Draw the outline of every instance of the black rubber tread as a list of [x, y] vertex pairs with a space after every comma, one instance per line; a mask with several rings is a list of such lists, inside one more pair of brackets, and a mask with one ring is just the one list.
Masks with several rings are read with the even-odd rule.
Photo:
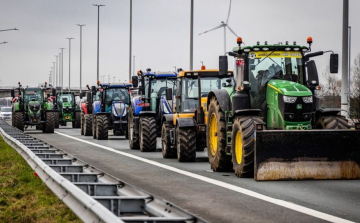
[[[254, 177], [254, 158], [255, 146], [254, 135], [256, 128], [256, 124], [263, 124], [265, 130], [265, 124], [263, 121], [263, 117], [255, 116], [240, 116], [235, 118], [234, 123], [232, 129], [232, 144], [231, 148], [233, 168], [237, 177]], [[237, 130], [241, 132], [243, 144], [242, 161], [239, 165], [236, 160], [235, 147], [235, 142]]]
[[[210, 165], [213, 170], [218, 172], [225, 171], [231, 171], [232, 167], [231, 156], [226, 154], [227, 141], [226, 139], [227, 135], [226, 130], [226, 125], [224, 111], [222, 111], [219, 105], [217, 98], [213, 97], [210, 101], [206, 129], [206, 139], [208, 155]], [[217, 134], [218, 138], [218, 143], [217, 141], [218, 147], [215, 156], [211, 155], [209, 130], [210, 126], [210, 119], [213, 113], [215, 114], [217, 121], [218, 130]]]
[[81, 112], [81, 116], [80, 121], [81, 119], [80, 125], [81, 135], [84, 135], [84, 122], [85, 124], [84, 118], [84, 114], [85, 113]]
[[55, 115], [57, 115], [56, 113], [52, 112], [46, 112], [46, 123], [43, 127], [43, 132], [46, 133], [54, 133], [55, 123]]
[[156, 121], [155, 117], [140, 117], [139, 123], [139, 127], [140, 133], [139, 131], [140, 146], [140, 150], [143, 152], [152, 152], [156, 151], [157, 136]]
[[108, 138], [108, 119], [106, 115], [97, 115], [96, 118], [96, 139], [99, 140], [107, 140]]
[[138, 150], [140, 149], [139, 138], [139, 134], [136, 134], [135, 132], [134, 119], [134, 111], [132, 107], [133, 106], [130, 106], [128, 116], [128, 133], [130, 133], [131, 130], [130, 129], [131, 126], [134, 126], [133, 129], [132, 134], [129, 134], [128, 138], [129, 138], [129, 143], [130, 149], [134, 150]]
[[195, 162], [196, 156], [196, 129], [192, 127], [193, 128], [178, 128], [177, 126], [176, 132], [177, 132], [176, 136], [177, 144], [177, 158], [179, 162]]
[[91, 114], [88, 114], [84, 115], [84, 135], [87, 136], [91, 136], [93, 135], [92, 130], [92, 125], [93, 119], [92, 121], [93, 115]]
[[162, 152], [163, 158], [175, 158], [177, 157], [177, 153], [176, 148], [173, 147], [171, 143], [170, 136], [170, 130], [174, 128], [175, 127], [171, 124], [173, 123], [165, 122], [164, 122], [162, 126], [161, 131]]
[[80, 111], [76, 112], [75, 113], [75, 127], [73, 128], [80, 128], [81, 126], [80, 127], [81, 123], [81, 115]]
[[59, 113], [55, 113], [55, 128], [59, 128], [60, 124], [60, 120]]
[[94, 139], [97, 139], [97, 134], [96, 136], [97, 130], [96, 132], [97, 123], [96, 118], [97, 120], [97, 116], [93, 115], [92, 118], [92, 135]]
[[24, 131], [24, 116], [22, 112], [15, 112], [15, 113], [12, 118], [14, 119], [13, 122], [14, 120], [13, 126], [19, 129], [19, 130]]
[[324, 120], [324, 124], [325, 128], [323, 129], [350, 129], [351, 127], [348, 123], [346, 119], [344, 117], [340, 116], [330, 116], [326, 117], [325, 115]]

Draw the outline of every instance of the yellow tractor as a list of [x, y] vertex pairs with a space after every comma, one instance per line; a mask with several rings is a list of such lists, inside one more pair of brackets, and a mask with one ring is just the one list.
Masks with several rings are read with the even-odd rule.
[[[229, 71], [224, 74], [219, 74], [219, 70], [206, 69], [203, 65], [201, 70], [189, 71], [183, 71], [179, 72], [178, 77], [175, 108], [170, 108], [175, 112], [172, 114], [167, 114], [163, 115], [162, 122], [161, 138], [162, 142], [162, 153], [164, 158], [177, 158], [179, 162], [194, 162], [196, 157], [196, 151], [203, 151], [206, 146], [207, 101], [207, 96], [212, 90], [225, 89], [231, 96], [235, 91], [234, 76], [232, 71]], [[172, 89], [168, 88], [166, 94], [167, 100], [173, 100]]]

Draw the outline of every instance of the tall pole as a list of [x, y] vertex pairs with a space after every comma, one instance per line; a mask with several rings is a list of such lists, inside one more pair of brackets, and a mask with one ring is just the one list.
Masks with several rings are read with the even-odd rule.
[[52, 79], [52, 71], [50, 71], [49, 76], [49, 82], [50, 84], [50, 80]]
[[[133, 57], [133, 76], [137, 75], [135, 73], [135, 54]], [[130, 80], [131, 80], [131, 79], [130, 78]]]
[[71, 40], [75, 38], [65, 38], [69, 40], [69, 92], [71, 88], [70, 87], [71, 73]]
[[59, 59], [58, 73], [57, 86], [61, 86], [60, 81], [60, 74], [61, 76], [60, 70], [61, 72], [60, 67], [60, 63], [61, 53], [59, 53], [59, 55], [58, 59], [59, 57], [58, 61]]
[[95, 81], [99, 80], [99, 24], [100, 12], [100, 8], [101, 6], [105, 6], [106, 5], [101, 5], [93, 4], [93, 6], [97, 6], [98, 8], [98, 25], [97, 40], [97, 80]]
[[130, 29], [129, 44], [129, 81], [131, 78], [131, 67], [132, 51], [132, 0], [130, 0]]
[[58, 81], [57, 83], [58, 79], [58, 55], [56, 55], [56, 67], [55, 76], [55, 80], [53, 85], [56, 86], [58, 85]]
[[84, 24], [77, 24], [80, 28], [80, 93], [82, 92], [82, 88], [81, 90], [82, 84], [82, 27], [86, 25]]
[[[50, 79], [54, 80], [55, 72], [55, 66], [56, 62], [52, 62], [53, 64], [52, 74], [52, 78]], [[54, 87], [54, 84], [51, 80], [51, 83]], [[49, 81], [49, 83], [50, 83], [50, 82]]]
[[61, 82], [60, 80], [61, 84], [61, 88], [63, 89], [63, 50], [66, 48], [60, 48], [61, 50]]
[[348, 27], [349, 31], [349, 65], [347, 66], [349, 66], [348, 70], [349, 68], [348, 77], [348, 112], [350, 118], [351, 106], [350, 102], [351, 98], [350, 91], [350, 86], [351, 70], [351, 26]]
[[349, 73], [348, 66], [349, 45], [348, 31], [349, 21], [349, 14], [348, 16], [349, 8], [349, 0], [343, 0], [343, 29], [342, 50], [342, 70], [341, 101], [341, 108], [346, 111], [341, 112], [342, 115], [348, 118], [349, 118], [348, 109], [348, 95], [349, 93], [347, 89], [348, 87], [348, 71]]
[[194, 0], [191, 0], [191, 10], [190, 27], [190, 70], [193, 70], [193, 28], [194, 12]]

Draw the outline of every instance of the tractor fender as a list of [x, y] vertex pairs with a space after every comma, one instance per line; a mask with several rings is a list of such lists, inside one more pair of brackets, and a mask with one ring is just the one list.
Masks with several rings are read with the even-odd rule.
[[88, 110], [86, 104], [87, 103], [81, 103], [81, 108], [83, 112], [84, 110], [84, 114], [88, 114]]
[[142, 101], [141, 101], [139, 96], [136, 97], [135, 97], [131, 100], [131, 104], [134, 109], [134, 113], [135, 115], [139, 115], [142, 110], [142, 106], [138, 106], [139, 103], [142, 103]]
[[162, 117], [162, 122], [160, 123], [168, 122], [172, 124], [173, 124], [173, 119], [174, 115], [172, 114], [164, 114]]
[[239, 110], [236, 110], [234, 115], [235, 117], [238, 116], [261, 116], [261, 117], [263, 116], [262, 111], [261, 109], [243, 109]]
[[140, 111], [139, 114], [140, 117], [148, 116], [152, 116], [155, 117], [156, 116], [156, 112], [154, 111]]
[[94, 115], [100, 112], [101, 112], [101, 106], [100, 101], [95, 101], [93, 104], [93, 111]]
[[19, 102], [17, 102], [13, 103], [14, 112], [15, 111], [19, 111], [20, 110], [20, 106]]
[[212, 98], [215, 97], [216, 97], [219, 103], [219, 105], [223, 112], [224, 111], [231, 111], [231, 103], [229, 94], [227, 90], [223, 89], [216, 89], [218, 90], [214, 90], [209, 93], [207, 99], [207, 109], [209, 105]]
[[314, 114], [315, 116], [315, 120], [316, 120], [321, 116], [334, 116], [338, 115], [339, 112], [344, 111], [345, 111], [344, 109], [334, 108], [323, 108], [316, 110]]
[[188, 127], [196, 127], [197, 125], [194, 119], [195, 118], [178, 118], [177, 120], [177, 124], [179, 128]]

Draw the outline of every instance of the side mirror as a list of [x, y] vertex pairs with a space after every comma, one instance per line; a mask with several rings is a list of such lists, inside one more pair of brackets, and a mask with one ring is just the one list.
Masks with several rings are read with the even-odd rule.
[[222, 75], [227, 75], [228, 71], [228, 61], [227, 56], [219, 56], [219, 74]]
[[173, 99], [173, 95], [172, 88], [167, 88], [166, 91], [166, 100], [172, 100]]
[[96, 87], [94, 86], [92, 86], [91, 89], [92, 94], [95, 95], [96, 93]]
[[52, 89], [52, 96], [56, 96], [56, 89]]
[[11, 91], [11, 97], [14, 98], [15, 96], [15, 92], [13, 88]]
[[91, 101], [92, 97], [92, 96], [90, 92], [87, 92], [86, 97], [87, 97], [86, 100], [87, 98], [87, 103], [90, 105], [92, 102], [91, 103], [92, 99]]
[[132, 76], [132, 84], [135, 89], [136, 87], [137, 89], [139, 80], [138, 76]]
[[338, 54], [331, 54], [330, 57], [330, 73], [338, 73]]
[[308, 80], [307, 81], [308, 85], [319, 85], [319, 79], [316, 66], [315, 62], [311, 60], [312, 61], [310, 61], [306, 64], [308, 76]]

